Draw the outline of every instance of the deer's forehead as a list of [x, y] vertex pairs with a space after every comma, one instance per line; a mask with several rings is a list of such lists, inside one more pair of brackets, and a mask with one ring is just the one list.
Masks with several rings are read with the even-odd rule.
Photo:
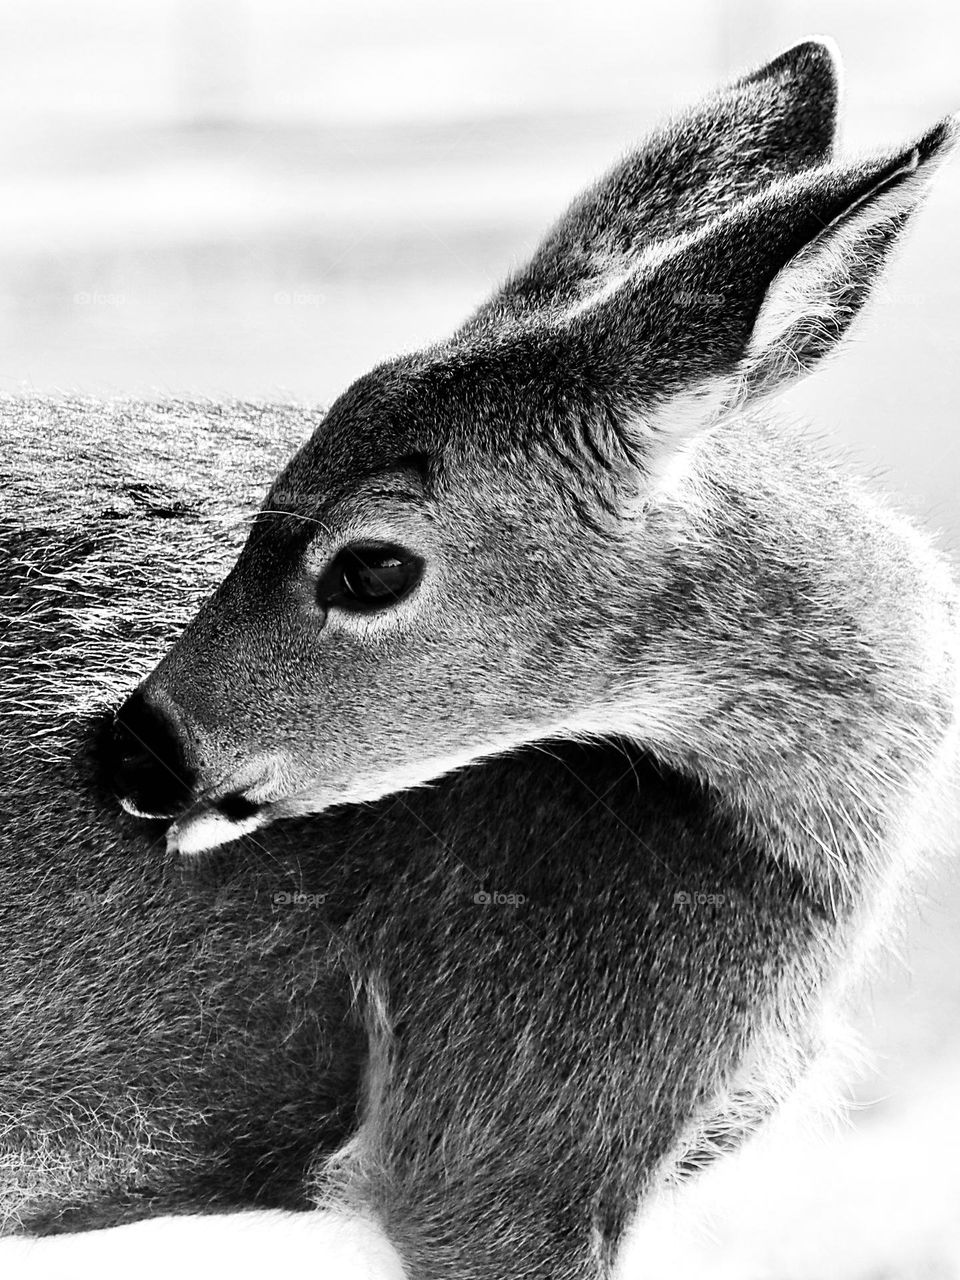
[[312, 439], [295, 457], [273, 485], [266, 506], [278, 510], [289, 510], [317, 518], [331, 516], [338, 511], [381, 505], [425, 503], [432, 493], [434, 468], [433, 455], [423, 450], [410, 451], [400, 440], [366, 441], [366, 447], [352, 447], [343, 441], [333, 441], [319, 436]]
[[468, 507], [471, 494], [481, 504], [519, 480], [532, 443], [557, 415], [551, 398], [543, 405], [544, 385], [527, 370], [517, 369], [518, 350], [490, 351], [479, 345], [407, 359], [364, 376], [339, 398], [278, 479], [268, 499], [268, 506], [320, 519], [370, 499], [433, 499], [440, 508], [459, 496]]

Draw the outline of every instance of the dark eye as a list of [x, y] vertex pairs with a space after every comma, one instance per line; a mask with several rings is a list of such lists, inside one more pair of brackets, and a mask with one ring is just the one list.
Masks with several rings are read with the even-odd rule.
[[369, 547], [357, 546], [347, 548], [338, 555], [327, 577], [325, 594], [329, 603], [356, 610], [369, 610], [392, 605], [408, 594], [419, 581], [423, 570], [423, 561], [402, 548], [382, 545]]

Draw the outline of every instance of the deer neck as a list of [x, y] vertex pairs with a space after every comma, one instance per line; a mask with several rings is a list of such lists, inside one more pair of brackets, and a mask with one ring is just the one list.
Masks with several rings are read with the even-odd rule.
[[610, 728], [638, 739], [670, 765], [700, 779], [741, 824], [745, 835], [827, 885], [832, 897], [854, 895], [861, 879], [891, 865], [898, 842], [915, 840], [920, 816], [953, 752], [951, 726], [957, 722], [956, 633], [949, 619], [951, 588], [946, 574], [906, 523], [884, 513], [807, 456], [784, 460], [783, 435], [778, 433], [779, 458], [767, 454], [771, 428], [749, 422], [720, 441], [707, 441], [668, 502], [638, 529], [636, 579], [645, 585], [616, 644], [621, 685], [614, 705], [605, 708]]

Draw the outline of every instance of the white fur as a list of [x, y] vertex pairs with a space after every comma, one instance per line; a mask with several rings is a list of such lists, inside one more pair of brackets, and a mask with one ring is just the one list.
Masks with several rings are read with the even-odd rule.
[[296, 1214], [267, 1211], [234, 1214], [152, 1219], [107, 1230], [37, 1239], [7, 1239], [0, 1241], [0, 1274], [13, 1280], [145, 1280], [209, 1280], [213, 1277], [227, 1277], [231, 1280], [301, 1280], [406, 1280], [400, 1259], [382, 1231], [372, 1222], [324, 1210]]
[[189, 814], [171, 825], [167, 832], [167, 852], [187, 857], [199, 854], [239, 838], [256, 830], [268, 820], [267, 813], [258, 814], [239, 820], [233, 820], [214, 810], [211, 809]]

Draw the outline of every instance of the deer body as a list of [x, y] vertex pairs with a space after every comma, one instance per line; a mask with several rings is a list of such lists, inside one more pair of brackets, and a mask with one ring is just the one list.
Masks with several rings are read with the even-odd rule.
[[[736, 1143], [794, 1082], [815, 1049], [824, 996], [848, 917], [740, 838], [703, 791], [626, 742], [560, 743], [488, 762], [399, 797], [269, 829], [243, 848], [186, 868], [163, 852], [162, 831], [116, 811], [99, 763], [103, 708], [122, 689], [128, 664], [160, 647], [231, 550], [223, 528], [270, 457], [253, 433], [287, 436], [303, 424], [297, 411], [226, 409], [208, 424], [194, 408], [31, 401], [4, 405], [5, 464], [18, 501], [5, 520], [4, 827], [0, 844], [4, 882], [3, 1199], [7, 1229], [62, 1233], [159, 1214], [331, 1203], [375, 1211], [405, 1259], [425, 1258], [426, 1273], [508, 1274], [516, 1263], [574, 1276], [607, 1263], [643, 1191]], [[142, 424], [138, 458], [108, 448], [131, 419]], [[779, 1045], [772, 1064], [755, 1061], [757, 1044]]]
[[[24, 764], [10, 786], [7, 865], [45, 824], [43, 892], [27, 888], [18, 970], [42, 960], [48, 933], [76, 960], [25, 989], [23, 1069], [5, 1095], [14, 1116], [45, 1100], [44, 1139], [25, 1158], [43, 1173], [15, 1210], [33, 1228], [239, 1204], [323, 1205], [379, 1224], [412, 1279], [607, 1276], [637, 1203], [740, 1141], [790, 1092], [820, 1049], [823, 1017], [837, 1002], [909, 870], [932, 843], [956, 762], [958, 651], [955, 585], [928, 541], [775, 420], [767, 399], [825, 355], [846, 332], [956, 131], [948, 121], [897, 155], [845, 166], [831, 159], [837, 87], [828, 51], [806, 44], [677, 121], [575, 204], [531, 261], [445, 345], [387, 363], [347, 390], [279, 475], [234, 567], [99, 738], [85, 719], [119, 695], [133, 642], [155, 657], [168, 633], [216, 578], [203, 460], [215, 456], [231, 502], [249, 491], [251, 435], [303, 433], [298, 413], [231, 407], [212, 414], [138, 406], [114, 408], [109, 426], [146, 431], [148, 479], [130, 485], [95, 447], [70, 463], [70, 438], [89, 440], [102, 410], [10, 404], [11, 472], [25, 498], [11, 527], [18, 608], [10, 653], [51, 655], [7, 670], [18, 712], [4, 723]], [[72, 876], [121, 905], [106, 927], [52, 919], [47, 894]], [[29, 1046], [71, 1012], [70, 1102]], [[51, 440], [52, 471], [30, 471], [36, 435]], [[276, 894], [304, 894], [312, 913], [283, 915]], [[79, 477], [89, 498], [75, 536], [70, 528]], [[36, 726], [71, 747], [37, 755]], [[88, 1117], [110, 1115], [112, 1139]]]

